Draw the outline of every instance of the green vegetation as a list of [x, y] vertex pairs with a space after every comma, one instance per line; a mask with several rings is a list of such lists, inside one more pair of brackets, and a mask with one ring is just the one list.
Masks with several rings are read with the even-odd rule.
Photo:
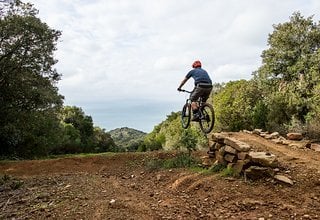
[[58, 113], [62, 105], [63, 98], [58, 92], [56, 84], [61, 77], [52, 66], [57, 62], [53, 57], [53, 53], [56, 49], [56, 43], [62, 32], [51, 29], [36, 16], [38, 12], [29, 4], [24, 4], [19, 1], [14, 1], [8, 11], [6, 15], [1, 14], [0, 21], [0, 44], [1, 48], [0, 53], [0, 113], [0, 140], [1, 146], [0, 151], [0, 155], [16, 155], [24, 157], [28, 157], [39, 154], [44, 154], [48, 149], [52, 148], [59, 139], [59, 126]]
[[269, 48], [262, 52], [262, 65], [254, 74], [254, 78], [248, 81], [242, 80], [228, 83], [214, 96], [213, 101], [217, 115], [217, 124], [216, 129], [237, 131], [243, 129], [262, 128], [268, 130], [274, 130], [282, 132], [295, 131], [303, 132], [311, 137], [320, 138], [319, 121], [319, 108], [320, 68], [319, 64], [320, 58], [320, 25], [313, 22], [312, 17], [304, 18], [298, 11], [291, 16], [290, 21], [280, 24], [274, 26], [274, 31], [269, 35], [268, 42]]
[[6, 174], [4, 175], [0, 178], [0, 186], [11, 188], [12, 190], [16, 190], [21, 188], [24, 184], [24, 182], [20, 180], [15, 179], [10, 176]]
[[139, 148], [141, 152], [142, 151], [144, 138], [146, 135], [146, 133], [138, 130], [126, 127], [122, 127], [124, 128], [119, 128], [109, 131], [108, 134], [110, 134], [112, 139], [113, 139], [115, 144], [121, 149], [127, 151], [137, 151]]
[[206, 146], [207, 142], [206, 138], [200, 130], [197, 124], [191, 124], [190, 128], [186, 129], [187, 130], [183, 129], [181, 123], [180, 112], [173, 112], [167, 116], [167, 119], [162, 122], [158, 125], [154, 127], [153, 131], [145, 137], [144, 142], [145, 150], [157, 150], [161, 149], [168, 150], [178, 149], [182, 150], [187, 149], [189, 152], [195, 149], [201, 148]]
[[30, 4], [25, 4], [18, 0], [14, 0], [0, 17], [0, 73], [0, 141], [1, 145], [0, 152], [0, 158], [30, 158], [46, 156], [50, 154], [91, 152], [118, 151], [111, 137], [104, 130], [93, 126], [92, 118], [84, 114], [81, 108], [67, 106], [63, 107], [63, 96], [59, 94], [56, 85], [61, 76], [52, 66], [57, 63], [53, 55], [61, 32], [50, 28], [37, 17], [38, 11]]
[[157, 159], [151, 160], [146, 163], [146, 166], [151, 170], [167, 169], [176, 168], [187, 168], [196, 167], [199, 163], [199, 161], [195, 158], [193, 157], [189, 154], [182, 152], [181, 152], [178, 154], [173, 158], [163, 159]]

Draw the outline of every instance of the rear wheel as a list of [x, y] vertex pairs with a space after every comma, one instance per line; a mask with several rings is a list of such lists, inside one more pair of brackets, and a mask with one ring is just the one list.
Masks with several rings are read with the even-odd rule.
[[191, 118], [191, 104], [187, 103], [183, 106], [183, 108], [181, 114], [181, 119], [182, 127], [186, 129], [189, 126]]
[[213, 106], [207, 103], [204, 103], [200, 110], [201, 112], [199, 124], [202, 131], [207, 134], [210, 133], [213, 128], [215, 122], [215, 118]]

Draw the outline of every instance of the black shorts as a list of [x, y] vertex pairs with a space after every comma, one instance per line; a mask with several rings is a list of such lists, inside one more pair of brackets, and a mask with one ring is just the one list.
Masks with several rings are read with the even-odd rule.
[[190, 95], [190, 100], [194, 102], [198, 100], [200, 96], [203, 100], [205, 102], [209, 97], [212, 90], [212, 85], [210, 84], [198, 84], [194, 89]]

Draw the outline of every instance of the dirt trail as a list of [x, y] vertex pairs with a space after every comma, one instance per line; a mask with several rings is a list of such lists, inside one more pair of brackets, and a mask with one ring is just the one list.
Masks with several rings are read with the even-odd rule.
[[286, 162], [295, 161], [292, 163], [300, 164], [307, 169], [313, 169], [317, 172], [320, 171], [320, 153], [306, 148], [304, 149], [297, 149], [290, 147], [287, 145], [275, 144], [274, 142], [267, 140], [262, 137], [255, 135], [239, 132], [237, 133], [228, 133], [233, 137], [239, 140], [247, 143], [256, 148], [271, 152], [278, 156], [280, 161]]
[[[229, 135], [248, 143], [258, 150], [270, 151], [278, 156], [280, 163], [279, 170], [295, 181], [293, 186], [286, 185], [269, 178], [253, 181], [246, 181], [242, 178], [223, 177], [219, 174], [213, 174], [207, 175], [185, 169], [159, 170], [150, 170], [145, 164], [155, 159], [171, 158], [176, 155], [171, 152], [132, 153], [108, 154], [98, 156], [65, 158], [48, 160], [12, 162], [0, 162], [0, 176], [2, 180], [0, 184], [0, 219], [320, 219], [320, 153], [307, 149], [291, 149], [286, 146], [275, 144], [258, 136], [242, 133], [229, 133]], [[206, 151], [196, 153], [199, 157], [206, 154]]]

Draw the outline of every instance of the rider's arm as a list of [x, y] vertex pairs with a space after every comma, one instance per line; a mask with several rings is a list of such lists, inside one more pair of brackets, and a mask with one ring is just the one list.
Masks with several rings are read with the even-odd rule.
[[184, 84], [188, 81], [189, 78], [185, 77], [187, 78], [184, 78], [180, 84], [180, 87], [179, 85], [178, 90], [180, 90]]

